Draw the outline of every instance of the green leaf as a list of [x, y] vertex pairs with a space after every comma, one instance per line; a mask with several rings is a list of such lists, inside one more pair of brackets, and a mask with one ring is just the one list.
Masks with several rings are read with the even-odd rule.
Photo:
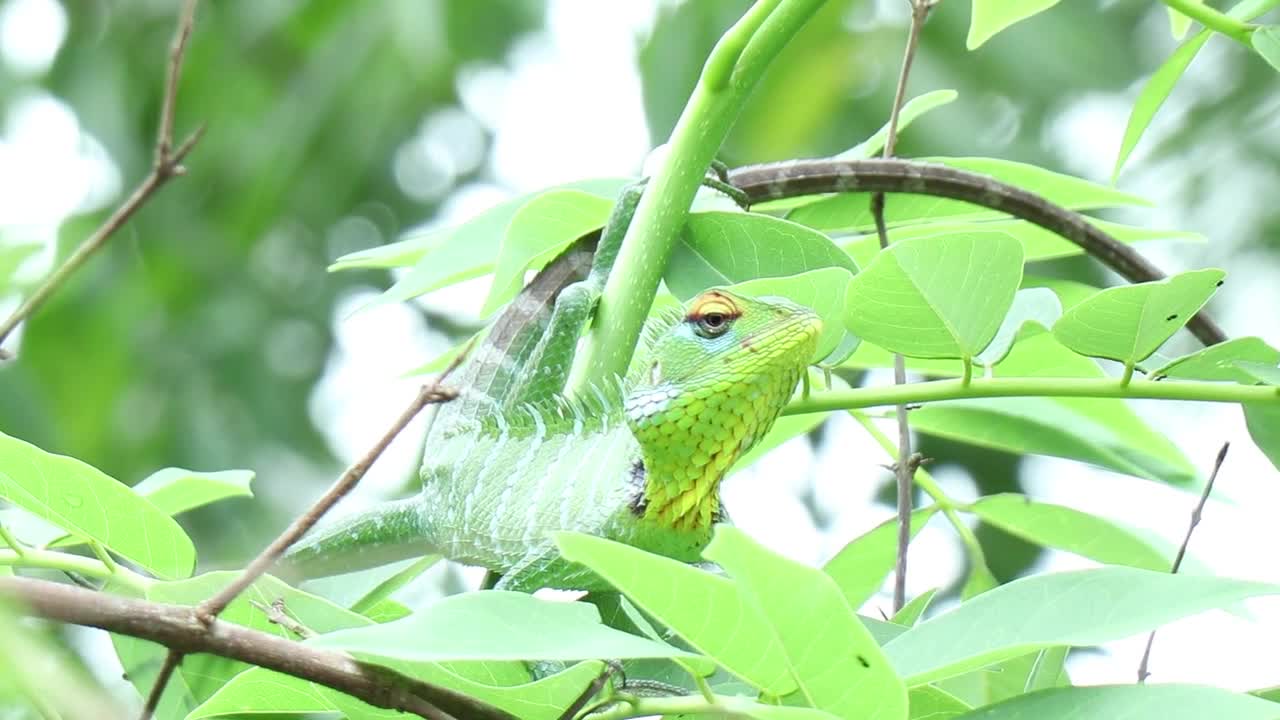
[[961, 715], [971, 709], [969, 705], [958, 698], [935, 686], [927, 685], [910, 689], [909, 695], [910, 720], [950, 720]]
[[[853, 354], [842, 363], [841, 367], [857, 369], [894, 368], [894, 354], [880, 346], [870, 343], [861, 343]], [[963, 373], [963, 363], [957, 359], [904, 357], [906, 371], [941, 377], [960, 377]]]
[[995, 365], [1006, 357], [1023, 327], [1028, 324], [1036, 324], [1047, 330], [1062, 316], [1062, 305], [1056, 294], [1048, 288], [1029, 288], [1016, 291], [1011, 306], [990, 344], [973, 360], [976, 364], [987, 366]]
[[623, 593], [640, 608], [674, 631], [694, 648], [714, 659], [725, 668], [772, 695], [784, 696], [796, 689], [778, 640], [773, 634], [758, 631], [767, 627], [767, 619], [732, 581], [669, 558], [654, 555], [626, 545], [579, 533], [558, 533], [557, 541], [563, 557], [587, 566]]
[[1253, 30], [1251, 36], [1251, 43], [1255, 51], [1269, 64], [1276, 70], [1280, 72], [1280, 26], [1274, 25], [1266, 25]]
[[717, 697], [717, 703], [734, 717], [743, 716], [753, 718], [757, 720], [835, 720], [836, 716], [823, 711], [809, 708], [771, 705], [763, 704], [744, 697], [728, 696]]
[[331, 272], [354, 269], [385, 269], [414, 266], [427, 253], [439, 247], [450, 235], [452, 228], [436, 228], [429, 230], [408, 233], [404, 240], [343, 255], [326, 268]]
[[[416, 663], [384, 660], [385, 665], [410, 677], [453, 689], [505, 711], [522, 720], [556, 720], [602, 671], [603, 663], [596, 661], [577, 663], [563, 671], [535, 681], [512, 685], [482, 682], [479, 673], [471, 672], [469, 677], [459, 673], [475, 663], [452, 663], [447, 666], [429, 663]], [[403, 713], [377, 709], [349, 696], [335, 693], [335, 703], [350, 719], [356, 712], [379, 713], [388, 718], [395, 719], [406, 717]]]
[[1250, 436], [1258, 447], [1271, 461], [1276, 468], [1280, 471], [1280, 404], [1275, 403], [1265, 404], [1254, 403], [1242, 406]]
[[1273, 365], [1280, 363], [1280, 352], [1258, 337], [1243, 337], [1229, 340], [1180, 357], [1151, 372], [1153, 378], [1171, 377], [1213, 381], [1221, 381], [1254, 384], [1253, 377], [1234, 365], [1238, 360]]
[[922, 593], [906, 603], [889, 621], [907, 627], [915, 625], [924, 614], [938, 590], [934, 588]]
[[1280, 368], [1272, 362], [1258, 362], [1238, 360], [1232, 364], [1236, 369], [1245, 374], [1254, 382], [1250, 384], [1280, 385]]
[[[1156, 72], [1141, 93], [1131, 114], [1113, 173], [1112, 180], [1114, 182], [1126, 160], [1158, 109], [1201, 47], [1213, 33], [1207, 29], [1201, 31], [1177, 49]], [[1271, 0], [1241, 0], [1226, 13], [1231, 17], [1247, 21], [1253, 19], [1274, 8]]]
[[[513, 198], [479, 214], [474, 218], [449, 231], [449, 235], [418, 260], [411, 270], [391, 287], [366, 307], [407, 300], [460, 281], [480, 276], [492, 271], [508, 224], [524, 205], [537, 197], [539, 192]], [[613, 199], [629, 181], [616, 179], [597, 179], [565, 184], [542, 192], [564, 189], [576, 189]]]
[[1067, 551], [1103, 563], [1155, 570], [1168, 570], [1172, 560], [1133, 533], [1103, 518], [1063, 506], [1035, 501], [1025, 495], [1006, 493], [983, 498], [971, 505], [971, 510], [985, 522], [1038, 545]]
[[[940, 89], [912, 98], [901, 107], [897, 121], [897, 130], [899, 134], [904, 130], [917, 118], [925, 113], [954, 101], [959, 95], [954, 89]], [[879, 130], [861, 143], [848, 150], [838, 154], [836, 158], [844, 160], [871, 158], [882, 150], [887, 139], [889, 130], [889, 123], [887, 122]]]
[[666, 269], [664, 280], [669, 290], [683, 302], [710, 287], [725, 286], [758, 278], [794, 275], [822, 268], [843, 268], [850, 273], [857, 273], [858, 267], [832, 240], [822, 233], [790, 221], [756, 213], [716, 211], [691, 213]]
[[[851, 541], [824, 565], [824, 571], [836, 581], [850, 607], [859, 608], [876, 593], [894, 567], [896, 559], [898, 523], [895, 516]], [[927, 524], [938, 508], [934, 504], [911, 512], [911, 534], [913, 538]]]
[[333, 701], [334, 691], [320, 685], [259, 667], [252, 667], [232, 678], [186, 716], [186, 720], [198, 720], [211, 717], [238, 716], [248, 713], [282, 715], [336, 712], [338, 708]]
[[907, 713], [907, 694], [904, 686], [829, 575], [769, 552], [733, 526], [719, 525], [703, 556], [722, 566], [753, 599], [766, 619], [770, 629], [782, 646], [790, 672], [807, 704], [850, 720], [905, 720]]
[[530, 200], [515, 213], [507, 226], [497, 258], [493, 283], [481, 311], [481, 316], [487, 316], [514, 297], [523, 285], [525, 272], [543, 266], [576, 240], [603, 227], [613, 205], [612, 200], [579, 190], [563, 189], [546, 192]]
[[937, 686], [973, 707], [983, 707], [1016, 696], [1037, 690], [1070, 685], [1063, 667], [1069, 648], [1056, 646], [1022, 655], [957, 676], [938, 681]]
[[[232, 715], [239, 716], [247, 712], [258, 714], [295, 714], [342, 711], [349, 717], [404, 717], [403, 713], [375, 708], [338, 692], [310, 682], [255, 667], [236, 676], [188, 716], [187, 720]], [[410, 677], [455, 690], [526, 720], [553, 720], [600, 674], [602, 664], [594, 661], [576, 664], [564, 671], [536, 681], [510, 685], [484, 683], [457, 673], [467, 664], [456, 663], [449, 666], [434, 664], [395, 662], [386, 665]]]
[[973, 51], [999, 32], [1014, 24], [1051, 8], [1057, 4], [1058, 0], [973, 0], [970, 27], [966, 43], [966, 48]]
[[[449, 596], [400, 620], [327, 634], [311, 640], [318, 646], [340, 649], [364, 658], [384, 658], [418, 662], [473, 660], [571, 660], [605, 658], [684, 657], [690, 653], [651, 640], [619, 632], [601, 624], [597, 609], [582, 603], [549, 602], [518, 592], [482, 591]], [[420, 638], [432, 638], [430, 643], [422, 643]]]
[[1103, 568], [1040, 575], [1019, 579], [979, 595], [951, 611], [925, 621], [889, 642], [884, 648], [897, 670], [913, 686], [952, 676], [1042, 648], [1057, 646], [1086, 646], [1103, 644], [1153, 629], [1167, 622], [1257, 596], [1280, 594], [1280, 586], [1203, 576], [1181, 575], [1122, 567]]
[[1064, 310], [1071, 308], [1096, 294], [1101, 288], [1088, 284], [1070, 280], [1032, 275], [1024, 275], [1023, 288], [1035, 288], [1040, 287], [1052, 290], [1058, 297]]
[[49, 453], [21, 440], [0, 433], [0, 497], [70, 533], [95, 542], [162, 578], [180, 578], [191, 574], [195, 563], [195, 550], [190, 540], [174, 520], [129, 488], [89, 465], [73, 458]]
[[729, 290], [751, 297], [778, 296], [811, 309], [823, 319], [823, 327], [813, 359], [815, 361], [825, 358], [835, 350], [847, 333], [841, 320], [846, 300], [846, 291], [853, 276], [844, 267], [828, 267], [783, 277], [766, 277], [730, 285]]
[[850, 330], [865, 340], [908, 356], [973, 358], [990, 343], [1010, 307], [1021, 279], [1023, 261], [1020, 243], [1004, 233], [973, 233], [961, 235], [914, 239], [894, 243], [849, 284], [845, 320]]
[[1202, 308], [1222, 283], [1226, 273], [1215, 268], [1178, 274], [1163, 280], [1109, 288], [1068, 310], [1054, 326], [1053, 333], [1062, 344], [1080, 354], [1117, 360], [1130, 366], [1148, 357]]
[[[980, 174], [1035, 192], [1051, 202], [1075, 210], [1131, 205], [1148, 206], [1148, 202], [1137, 196], [1078, 178], [1054, 172], [1032, 165], [991, 158], [974, 157], [968, 158], [935, 157], [920, 159]], [[855, 230], [873, 230], [875, 225], [870, 209], [870, 193], [856, 192], [836, 194], [804, 205], [789, 212], [788, 219], [819, 230], [847, 232]], [[920, 195], [896, 195], [886, 204], [885, 219], [890, 228], [900, 225], [943, 221], [954, 222], [1009, 217], [1001, 213], [961, 201]]]
[[1234, 720], [1275, 720], [1280, 717], [1280, 708], [1275, 704], [1247, 695], [1204, 686], [1146, 684], [1129, 685], [1056, 688], [1019, 696], [993, 706], [978, 709], [961, 716], [957, 720], [1065, 720], [1073, 718], [1123, 718], [1127, 720], [1203, 720], [1207, 718], [1230, 718]]
[[149, 500], [153, 505], [168, 515], [175, 515], [228, 498], [237, 497], [254, 497], [250, 485], [256, 474], [250, 470], [232, 470], [212, 472], [191, 471], [180, 468], [165, 468], [154, 473], [135, 485], [133, 490]]
[[[893, 229], [891, 237], [894, 242], [917, 237], [984, 231], [1003, 232], [1015, 238], [1022, 244], [1026, 263], [1082, 255], [1086, 253], [1081, 246], [1051, 231], [1024, 220], [1006, 218], [992, 220], [935, 222], [907, 225]], [[1184, 231], [1153, 229], [1116, 223], [1084, 216], [1086, 221], [1104, 231], [1120, 242], [1128, 244], [1153, 240], [1174, 240], [1190, 242], [1205, 242], [1205, 237], [1198, 233]], [[879, 250], [878, 237], [874, 234], [867, 234], [841, 245], [861, 267], [869, 264]]]
[[350, 609], [355, 612], [368, 615], [369, 611], [397, 591], [419, 577], [443, 558], [438, 555], [428, 555], [411, 562], [408, 566], [381, 582], [352, 605]]
[[[145, 498], [164, 513], [173, 516], [229, 497], [253, 497], [250, 485], [255, 475], [251, 470], [233, 470], [204, 473], [177, 468], [165, 468], [149, 476], [133, 486], [133, 491]], [[82, 544], [85, 540], [73, 535], [60, 535], [55, 531], [43, 542], [50, 547], [66, 547]]]
[[[1021, 454], [1034, 453], [1078, 460], [1137, 477], [1177, 484], [1193, 483], [1198, 472], [1178, 447], [1162, 434], [1150, 428], [1124, 401], [1103, 399], [1026, 397], [962, 400], [931, 404], [911, 412], [912, 427], [921, 432]], [[1105, 377], [1095, 362], [1065, 349], [1049, 332], [1027, 336], [1015, 344], [1008, 357], [994, 369], [996, 377]]]
[[1178, 47], [1151, 77], [1141, 91], [1128, 120], [1112, 175], [1112, 183], [1116, 181], [1124, 165], [1159, 109], [1193, 60], [1212, 34], [1210, 30], [1202, 30]]

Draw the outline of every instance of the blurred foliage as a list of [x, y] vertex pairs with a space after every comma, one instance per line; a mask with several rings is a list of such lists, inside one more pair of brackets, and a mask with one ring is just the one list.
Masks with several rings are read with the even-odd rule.
[[[203, 3], [182, 79], [177, 124], [179, 137], [203, 121], [210, 130], [187, 164], [191, 173], [163, 190], [97, 259], [26, 326], [20, 359], [0, 370], [0, 428], [42, 447], [80, 458], [129, 483], [168, 465], [210, 469], [260, 466], [266, 458], [291, 458], [301, 477], [262, 477], [264, 483], [308, 483], [312, 493], [338, 464], [308, 414], [308, 400], [332, 350], [335, 302], [356, 286], [389, 284], [380, 272], [324, 274], [324, 265], [344, 252], [388, 242], [432, 215], [443, 194], [412, 198], [395, 179], [395, 157], [433, 111], [459, 106], [459, 74], [479, 63], [510, 66], [514, 44], [542, 29], [546, 9], [537, 0], [388, 0], [378, 3], [221, 1]], [[967, 3], [942, 3], [926, 25], [908, 96], [943, 87], [959, 90], [958, 102], [915, 123], [897, 147], [902, 155], [991, 155], [1077, 172], [1100, 153], [1091, 147], [1065, 148], [1050, 139], [1064, 112], [1101, 92], [1127, 99], [1174, 46], [1163, 9], [1147, 3], [1062, 3], [966, 53]], [[882, 125], [893, 94], [906, 30], [906, 3], [832, 1], [778, 61], [750, 102], [722, 155], [734, 164], [839, 152]], [[51, 72], [32, 80], [0, 73], [0, 113], [25, 93], [42, 89], [65, 101], [116, 162], [126, 189], [144, 175], [150, 161], [165, 53], [173, 27], [174, 4], [140, 0], [65, 3], [70, 30]], [[1257, 129], [1274, 103], [1274, 70], [1244, 54], [1219, 52], [1197, 62], [1214, 68], [1215, 85], [1189, 81], [1173, 92], [1187, 114], [1166, 116], [1164, 131], [1144, 138], [1129, 173], [1166, 161], [1179, 168], [1162, 192], [1195, 209], [1232, 162], [1250, 162], [1260, 198], [1280, 192], [1280, 179], [1251, 163], [1277, 164], [1280, 146]], [[638, 55], [651, 143], [664, 142], [712, 44], [750, 3], [748, 1], [662, 3]], [[239, 560], [284, 523], [263, 503], [238, 502], [199, 511], [190, 520], [205, 562]], [[967, 467], [983, 493], [1017, 490], [1016, 458], [925, 438], [923, 452]], [[1002, 533], [981, 532], [1002, 578], [1021, 572], [1035, 556]], [[104, 210], [72, 218], [59, 229], [63, 256], [104, 218]], [[1268, 207], [1245, 244], [1277, 243], [1280, 211]], [[1054, 264], [1057, 275], [1097, 274], [1086, 261]], [[452, 180], [492, 179], [488, 164]], [[1113, 157], [1120, 137], [1091, 138]], [[582, 104], [564, 112], [590, 112], [590, 97]]]
[[[427, 3], [405, 0], [368, 5], [341, 2], [269, 3], [246, 0], [202, 4], [181, 82], [176, 125], [179, 138], [202, 122], [209, 130], [188, 161], [189, 174], [165, 188], [109, 246], [27, 326], [20, 359], [0, 373], [0, 423], [8, 431], [53, 450], [89, 461], [130, 483], [167, 464], [214, 469], [251, 465], [266, 454], [294, 454], [326, 468], [335, 462], [307, 415], [307, 399], [330, 351], [335, 300], [366, 275], [326, 276], [324, 266], [341, 252], [385, 242], [431, 214], [433, 207], [406, 196], [395, 183], [391, 159], [429, 112], [457, 104], [456, 74], [471, 61], [499, 61], [514, 40], [539, 24], [542, 8], [524, 0]], [[68, 3], [69, 33], [55, 66], [39, 84], [74, 108], [82, 126], [105, 145], [129, 187], [145, 174], [150, 164], [166, 54], [175, 21], [171, 3], [138, 2]], [[106, 215], [96, 213], [71, 220], [60, 229], [60, 257], [71, 251]], [[16, 83], [0, 82], [0, 104], [30, 89]], [[280, 519], [263, 517], [265, 527], [248, 539], [251, 547], [280, 525]], [[263, 509], [245, 502], [233, 517]], [[229, 518], [206, 517], [210, 530]]]

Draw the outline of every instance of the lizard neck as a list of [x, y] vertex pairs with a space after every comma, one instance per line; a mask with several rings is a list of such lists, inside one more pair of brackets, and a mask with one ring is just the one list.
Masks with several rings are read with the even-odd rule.
[[797, 384], [802, 368], [797, 367], [737, 379], [725, 378], [715, 382], [684, 388], [665, 384], [636, 391], [627, 398], [625, 406], [627, 420], [641, 447], [644, 475], [642, 494], [631, 508], [642, 518], [673, 529], [690, 530], [709, 528], [720, 516], [719, 484], [732, 465], [769, 430]]

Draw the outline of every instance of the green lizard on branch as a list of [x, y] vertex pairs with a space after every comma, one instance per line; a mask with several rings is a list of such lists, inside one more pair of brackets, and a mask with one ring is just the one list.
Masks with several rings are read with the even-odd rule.
[[[557, 558], [548, 536], [552, 531], [574, 529], [600, 534], [694, 562], [719, 512], [718, 485], [731, 463], [762, 436], [786, 403], [812, 353], [819, 323], [809, 311], [778, 299], [753, 300], [714, 290], [692, 301], [683, 316], [660, 317], [647, 326], [647, 347], [624, 383], [598, 387], [574, 401], [563, 398], [578, 339], [586, 327], [641, 194], [639, 184], [624, 191], [594, 253], [592, 239], [578, 241], [542, 270], [496, 320], [486, 339], [456, 375], [463, 395], [440, 412], [429, 438], [422, 495], [388, 504], [315, 533], [293, 549], [287, 560], [306, 574], [341, 572], [435, 551], [503, 574], [502, 588], [536, 589], [540, 585], [585, 587], [595, 582]], [[883, 190], [949, 197], [1000, 210], [1056, 231], [1134, 282], [1158, 279], [1162, 274], [1132, 250], [1074, 213], [1018, 188], [981, 175], [918, 162], [817, 160], [738, 168], [727, 177], [749, 202], [827, 192]], [[1222, 340], [1221, 331], [1202, 313], [1190, 327], [1208, 344]]]
[[562, 529], [589, 532], [688, 562], [697, 561], [720, 517], [719, 484], [736, 459], [763, 437], [790, 398], [815, 350], [822, 323], [812, 311], [780, 298], [751, 298], [712, 288], [691, 301], [683, 311], [654, 318], [647, 326], [645, 348], [626, 380], [599, 386], [575, 399], [562, 396], [577, 341], [595, 303], [641, 191], [636, 186], [624, 192], [604, 232], [590, 272], [580, 281], [589, 253], [589, 241], [577, 243], [542, 270], [499, 317], [486, 340], [460, 370], [461, 397], [441, 409], [428, 436], [422, 491], [417, 497], [385, 504], [315, 532], [292, 549], [285, 561], [304, 576], [348, 571], [433, 552], [501, 574], [500, 588], [532, 591], [540, 587], [587, 589], [602, 587], [601, 580], [558, 557], [551, 534]]

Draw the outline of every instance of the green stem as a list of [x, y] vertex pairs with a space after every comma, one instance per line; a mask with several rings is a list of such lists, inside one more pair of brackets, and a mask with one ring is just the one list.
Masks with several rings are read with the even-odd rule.
[[1250, 46], [1250, 37], [1253, 31], [1254, 27], [1206, 5], [1194, 0], [1162, 0], [1167, 6], [1181, 14], [1198, 22], [1206, 28], [1231, 38], [1247, 46]]
[[1121, 385], [1126, 387], [1131, 384], [1132, 379], [1134, 375], [1134, 371], [1135, 367], [1133, 363], [1126, 363], [1125, 365], [1123, 374], [1120, 381]]
[[782, 414], [789, 415], [879, 406], [975, 398], [1037, 396], [1135, 399], [1156, 399], [1243, 403], [1280, 403], [1280, 388], [1273, 386], [1254, 386], [1219, 383], [1183, 381], [1176, 382], [1139, 380], [1126, 385], [1115, 379], [1059, 378], [974, 378], [967, 386], [960, 380], [942, 380], [899, 386], [867, 387], [823, 392], [789, 404]]
[[91, 540], [87, 543], [94, 554], [113, 575], [119, 572], [120, 568], [103, 545], [99, 542]]
[[824, 0], [759, 0], [721, 39], [708, 58], [701, 77], [670, 138], [664, 162], [650, 180], [629, 227], [620, 252], [604, 288], [591, 333], [577, 358], [569, 386], [570, 394], [611, 377], [625, 374], [662, 274], [681, 231], [699, 185], [750, 93], [773, 59], [822, 4]]
[[26, 555], [26, 550], [16, 538], [0, 523], [0, 539], [5, 545], [9, 546], [18, 557], [22, 557]]
[[87, 577], [103, 580], [109, 579], [135, 591], [142, 592], [152, 583], [151, 579], [120, 566], [113, 561], [114, 571], [98, 559], [67, 553], [26, 547], [21, 555], [12, 550], [0, 550], [0, 566], [10, 566], [16, 568], [43, 569], [74, 573]]

